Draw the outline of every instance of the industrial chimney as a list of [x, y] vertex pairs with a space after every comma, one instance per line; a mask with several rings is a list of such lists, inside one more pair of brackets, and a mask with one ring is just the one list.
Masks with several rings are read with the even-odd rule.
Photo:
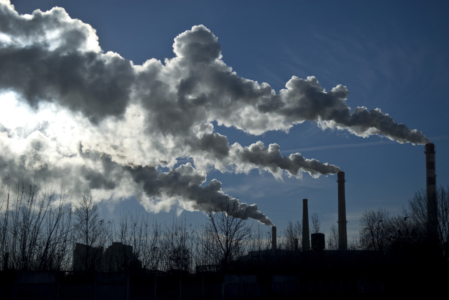
[[345, 173], [340, 171], [337, 175], [339, 180], [337, 180], [338, 184], [338, 234], [339, 238], [338, 249], [341, 250], [347, 250], [347, 225], [346, 216], [345, 193]]
[[435, 161], [435, 147], [433, 143], [429, 143], [425, 145], [426, 165], [426, 183], [427, 205], [427, 232], [429, 240], [433, 242], [438, 242], [438, 226], [437, 209], [436, 186]]
[[274, 225], [272, 228], [272, 250], [275, 251], [277, 250], [277, 245], [276, 232], [276, 228]]
[[310, 250], [309, 230], [308, 208], [308, 201], [307, 199], [303, 199], [303, 224], [302, 228], [303, 230], [302, 235], [303, 239], [302, 240], [302, 245], [303, 251]]

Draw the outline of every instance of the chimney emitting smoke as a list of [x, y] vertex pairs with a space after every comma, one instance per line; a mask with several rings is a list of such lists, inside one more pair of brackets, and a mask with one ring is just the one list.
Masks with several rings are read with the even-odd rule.
[[302, 234], [303, 238], [302, 241], [302, 245], [303, 251], [310, 250], [309, 230], [308, 208], [308, 201], [307, 199], [303, 199], [303, 230]]
[[276, 231], [276, 227], [274, 226], [272, 226], [272, 249], [273, 251], [277, 250], [277, 246]]
[[347, 250], [347, 223], [346, 216], [345, 193], [345, 172], [338, 172], [337, 174], [338, 178], [337, 183], [338, 181], [338, 231], [339, 239], [338, 250]]
[[429, 143], [425, 145], [426, 165], [426, 179], [427, 209], [427, 231], [428, 237], [430, 241], [434, 242], [438, 240], [438, 227], [437, 210], [436, 187], [435, 157], [435, 147], [433, 143]]

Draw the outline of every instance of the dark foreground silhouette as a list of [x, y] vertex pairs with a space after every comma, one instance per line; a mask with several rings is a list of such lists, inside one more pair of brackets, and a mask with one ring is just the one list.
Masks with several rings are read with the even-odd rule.
[[0, 293], [3, 299], [118, 299], [279, 299], [291, 299], [309, 295], [318, 298], [341, 295], [347, 298], [372, 298], [391, 295], [399, 296], [426, 295], [445, 293], [446, 284], [449, 277], [447, 258], [438, 250], [426, 245], [386, 255], [373, 251], [260, 251], [255, 251], [226, 266], [226, 270], [220, 266], [206, 266], [198, 267], [195, 274], [174, 270], [167, 272], [144, 270], [129, 270], [125, 272], [92, 272], [20, 271], [8, 270], [0, 272]]

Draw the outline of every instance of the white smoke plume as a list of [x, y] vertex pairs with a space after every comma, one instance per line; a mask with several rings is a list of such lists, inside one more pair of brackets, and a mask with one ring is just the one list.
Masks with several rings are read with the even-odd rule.
[[[378, 109], [371, 110], [358, 106], [352, 113], [346, 102], [348, 90], [340, 84], [327, 93], [313, 76], [303, 79], [293, 76], [286, 84], [286, 88], [277, 93], [267, 84], [239, 77], [222, 59], [221, 46], [211, 31], [204, 26], [195, 26], [175, 38], [173, 46], [175, 57], [161, 61], [152, 58], [141, 65], [136, 65], [115, 53], [102, 51], [95, 30], [89, 25], [72, 18], [60, 7], [46, 12], [34, 11], [32, 15], [19, 15], [7, 0], [0, 0], [0, 149], [0, 168], [2, 178], [28, 175], [37, 180], [55, 181], [68, 186], [75, 195], [89, 189], [100, 198], [126, 198], [134, 194], [149, 211], [167, 210], [176, 203], [189, 210], [220, 211], [224, 200], [239, 201], [223, 193], [220, 182], [213, 180], [202, 188], [206, 178], [206, 171], [212, 167], [223, 172], [248, 172], [252, 169], [266, 170], [279, 178], [284, 172], [299, 178], [304, 171], [315, 177], [337, 173], [340, 169], [336, 166], [305, 158], [299, 153], [283, 156], [277, 144], [265, 145], [260, 142], [247, 146], [229, 143], [227, 137], [214, 132], [212, 121], [256, 135], [273, 130], [288, 131], [292, 126], [306, 121], [317, 122], [321, 127], [343, 129], [360, 136], [379, 134], [401, 143], [423, 144], [429, 141], [422, 133], [397, 123]], [[257, 210], [257, 206], [240, 203], [240, 217], [253, 218], [265, 224], [272, 225], [270, 220]], [[174, 169], [178, 158], [191, 157], [195, 167], [188, 164]], [[168, 167], [171, 171], [164, 173], [160, 167]]]

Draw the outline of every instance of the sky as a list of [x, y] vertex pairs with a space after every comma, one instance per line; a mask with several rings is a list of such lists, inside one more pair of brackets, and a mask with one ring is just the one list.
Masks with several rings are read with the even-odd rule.
[[366, 210], [384, 208], [392, 214], [399, 214], [416, 192], [425, 188], [425, 167], [424, 142], [435, 142], [437, 185], [449, 185], [449, 138], [447, 90], [449, 79], [449, 21], [445, 14], [449, 7], [448, 1], [164, 1], [47, 0], [12, 1], [0, 0], [0, 173], [3, 187], [8, 178], [30, 178], [44, 189], [64, 187], [73, 203], [87, 190], [91, 192], [104, 217], [117, 218], [126, 210], [146, 212], [157, 221], [168, 222], [180, 217], [193, 224], [206, 222], [205, 210], [219, 211], [224, 199], [239, 203], [240, 215], [283, 230], [289, 221], [302, 220], [302, 199], [309, 199], [309, 214], [318, 213], [325, 235], [337, 220], [337, 194], [336, 171], [343, 170], [346, 175], [346, 204], [349, 242], [357, 235], [360, 215]]

